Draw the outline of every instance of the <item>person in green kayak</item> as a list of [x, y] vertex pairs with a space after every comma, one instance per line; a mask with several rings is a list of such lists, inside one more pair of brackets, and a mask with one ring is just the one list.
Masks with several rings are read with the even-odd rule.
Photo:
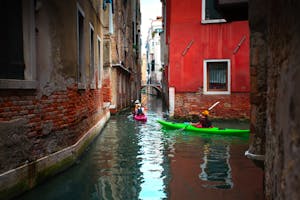
[[200, 113], [200, 118], [198, 123], [191, 124], [198, 128], [208, 128], [212, 127], [212, 122], [209, 120], [208, 115], [209, 117], [209, 112], [208, 110], [204, 110], [204, 111]]

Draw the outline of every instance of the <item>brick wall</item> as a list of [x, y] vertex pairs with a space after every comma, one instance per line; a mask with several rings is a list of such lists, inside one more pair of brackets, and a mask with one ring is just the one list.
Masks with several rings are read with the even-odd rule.
[[208, 108], [216, 102], [219, 101], [220, 103], [215, 107], [211, 111], [211, 118], [234, 119], [249, 119], [250, 112], [249, 93], [234, 93], [230, 95], [202, 95], [198, 93], [176, 93], [175, 98], [175, 107], [174, 116], [175, 118], [179, 117], [183, 117], [197, 115], [202, 111]]
[[111, 87], [110, 78], [109, 76], [105, 76], [102, 81], [102, 86], [103, 98], [103, 102], [111, 102]]
[[[0, 128], [5, 130], [17, 120], [21, 119], [26, 121], [26, 123], [18, 123], [17, 128], [10, 133], [12, 138], [18, 135], [25, 135], [27, 140], [26, 147], [30, 144], [30, 152], [17, 160], [11, 160], [12, 163], [7, 163], [7, 158], [17, 156], [16, 154], [22, 150], [20, 146], [23, 142], [19, 140], [19, 143], [9, 144], [2, 140], [4, 136], [2, 132], [0, 147], [2, 152], [5, 152], [5, 155], [1, 155], [0, 159], [1, 163], [6, 163], [6, 165], [1, 167], [0, 172], [17, 166], [28, 160], [34, 160], [46, 155], [54, 152], [73, 144], [88, 130], [94, 125], [103, 117], [102, 96], [101, 90], [78, 90], [76, 86], [72, 86], [65, 91], [57, 91], [48, 96], [43, 96], [39, 97], [35, 91], [12, 91], [0, 90]], [[22, 129], [22, 133], [17, 133], [17, 129]]]

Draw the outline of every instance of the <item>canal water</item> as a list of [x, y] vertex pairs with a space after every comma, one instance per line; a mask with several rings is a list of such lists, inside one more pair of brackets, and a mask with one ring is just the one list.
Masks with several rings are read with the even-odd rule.
[[[212, 199], [263, 199], [263, 172], [244, 156], [244, 152], [248, 149], [248, 138], [215, 135], [211, 136], [180, 131], [164, 131], [156, 121], [165, 117], [161, 99], [153, 96], [142, 96], [147, 108], [148, 121], [144, 123], [133, 120], [130, 111], [122, 113], [112, 117], [100, 134], [74, 166], [16, 199], [33, 200], [37, 199], [52, 200], [131, 200], [139, 199], [144, 200], [175, 199], [181, 200]], [[249, 128], [248, 123], [226, 122], [215, 122], [214, 125], [241, 128]]]

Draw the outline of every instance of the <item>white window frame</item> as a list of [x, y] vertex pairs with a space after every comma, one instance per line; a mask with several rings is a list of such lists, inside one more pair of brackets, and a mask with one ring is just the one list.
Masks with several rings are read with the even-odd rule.
[[[92, 89], [96, 89], [95, 74], [95, 31], [94, 27], [90, 21], [89, 24], [89, 46], [90, 62], [90, 70], [89, 68], [90, 74], [90, 88]], [[93, 38], [90, 37], [92, 36]], [[93, 32], [93, 36], [92, 34]], [[93, 46], [93, 50], [92, 48]]]
[[[78, 13], [80, 13], [85, 19], [85, 14], [82, 8], [77, 1], [77, 14], [76, 12], [77, 20], [77, 57], [77, 61], [78, 69], [77, 67], [78, 72], [78, 76], [77, 80], [78, 84], [78, 89], [86, 89], [86, 80], [84, 67], [85, 65], [84, 59], [85, 45], [84, 32], [83, 30], [82, 40], [83, 41], [80, 41], [79, 34], [79, 23], [78, 25], [79, 18]], [[80, 48], [79, 50], [80, 44], [82, 42], [82, 56], [80, 53]], [[84, 22], [83, 24], [83, 28], [84, 30]], [[81, 78], [80, 75], [79, 75], [81, 72]]]
[[224, 23], [227, 21], [224, 19], [206, 19], [205, 16], [206, 8], [205, 10], [206, 6], [206, 0], [202, 0], [202, 18], [201, 23], [204, 24], [219, 23]]
[[98, 88], [99, 90], [102, 86], [102, 75], [103, 71], [102, 58], [103, 57], [102, 54], [102, 41], [99, 35], [97, 35], [97, 51], [98, 63], [97, 67], [98, 71]]
[[36, 89], [38, 84], [36, 78], [37, 77], [36, 72], [36, 49], [35, 26], [35, 16], [34, 18], [35, 11], [34, 4], [34, 0], [22, 0], [22, 8], [23, 14], [22, 13], [23, 36], [23, 49], [25, 69], [24, 70], [24, 80], [14, 79], [0, 79], [0, 89]]
[[[231, 64], [230, 59], [207, 59], [203, 61], [203, 94], [208, 95], [226, 95], [231, 94]], [[207, 63], [209, 63], [210, 62], [227, 62], [227, 82], [228, 86], [227, 91], [208, 91], [207, 86], [208, 88], [207, 81]]]

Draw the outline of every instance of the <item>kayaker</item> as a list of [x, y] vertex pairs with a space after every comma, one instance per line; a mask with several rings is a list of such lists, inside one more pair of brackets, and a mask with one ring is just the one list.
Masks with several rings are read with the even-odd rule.
[[144, 108], [140, 105], [142, 104], [138, 104], [136, 112], [136, 115], [144, 115]]
[[198, 123], [193, 124], [195, 127], [200, 128], [208, 128], [212, 127], [212, 124], [208, 117], [209, 116], [209, 112], [208, 110], [204, 110], [201, 114], [200, 112], [200, 118]]
[[134, 104], [134, 108], [132, 112], [134, 114], [138, 113], [137, 112], [138, 106], [140, 103], [140, 101], [139, 100], [135, 100]]

